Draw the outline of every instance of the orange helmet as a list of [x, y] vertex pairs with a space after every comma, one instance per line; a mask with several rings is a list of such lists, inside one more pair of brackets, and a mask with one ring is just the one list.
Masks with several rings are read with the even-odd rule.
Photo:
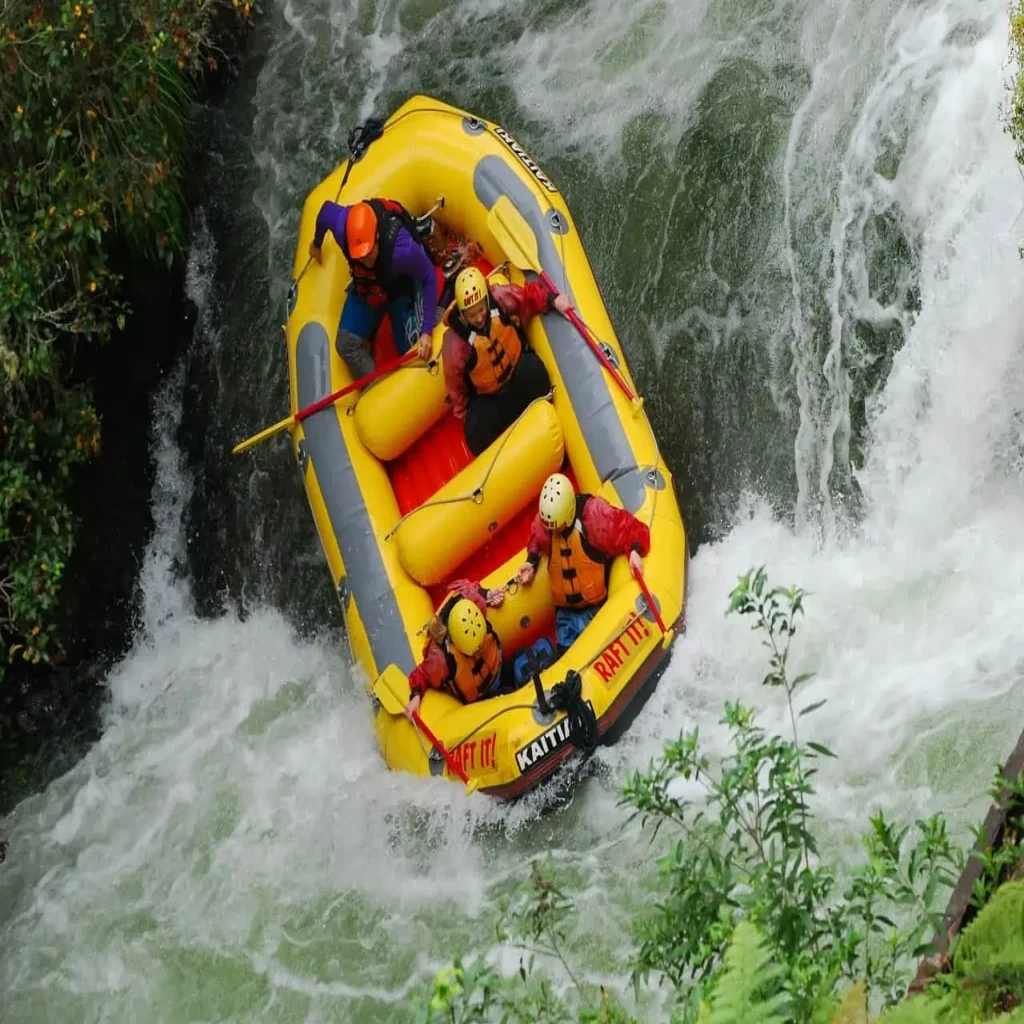
[[377, 218], [371, 206], [365, 202], [360, 202], [350, 207], [346, 222], [346, 237], [349, 256], [353, 259], [360, 259], [368, 254], [372, 249], [375, 243], [377, 234]]

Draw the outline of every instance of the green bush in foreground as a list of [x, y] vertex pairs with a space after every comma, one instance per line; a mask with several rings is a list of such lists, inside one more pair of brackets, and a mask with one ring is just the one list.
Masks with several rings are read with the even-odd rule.
[[[942, 903], [963, 867], [963, 854], [950, 843], [941, 814], [917, 822], [913, 836], [876, 813], [863, 840], [864, 861], [839, 872], [819, 859], [810, 804], [817, 763], [834, 756], [825, 746], [799, 736], [823, 700], [798, 708], [797, 693], [810, 675], [788, 676], [789, 648], [806, 595], [798, 588], [769, 588], [763, 569], [744, 575], [732, 593], [728, 612], [751, 617], [769, 652], [769, 670], [762, 683], [786, 696], [791, 736], [769, 735], [757, 725], [754, 709], [727, 702], [723, 720], [731, 733], [732, 751], [719, 765], [702, 753], [697, 730], [667, 745], [662, 758], [626, 781], [621, 800], [654, 832], [672, 832], [668, 850], [658, 860], [661, 898], [635, 922], [634, 989], [643, 994], [654, 978], [669, 990], [674, 1021], [690, 1024], [868, 1024], [872, 1008], [886, 1024], [981, 1021], [1024, 998], [1024, 900], [1005, 884], [964, 936], [952, 973], [933, 982], [925, 995], [900, 1004], [918, 957], [932, 950], [926, 939], [940, 925]], [[574, 907], [551, 868], [534, 862], [530, 880], [518, 903], [504, 913], [497, 937], [525, 950], [518, 977], [505, 979], [481, 959], [444, 969], [418, 1011], [423, 1022], [578, 1021], [590, 1024], [626, 1024], [634, 1020], [609, 993], [579, 981], [564, 954], [563, 927]], [[537, 953], [560, 962], [572, 985], [568, 997], [560, 996], [534, 962]], [[700, 800], [683, 799], [676, 788], [678, 781], [704, 789]], [[993, 878], [1005, 865], [992, 863]]]
[[1024, 164], [1024, 0], [1015, 0], [1010, 9], [1010, 28], [1009, 39], [1011, 56], [1017, 68], [1011, 83], [1011, 93], [1008, 107], [1004, 111], [1004, 121], [1007, 130], [1016, 144], [1016, 155], [1018, 162]]
[[70, 2], [7, 0], [0, 30], [0, 646], [0, 676], [9, 658], [43, 661], [52, 655], [61, 572], [74, 544], [75, 520], [65, 501], [72, 471], [99, 450], [99, 427], [86, 385], [70, 383], [79, 341], [102, 342], [124, 326], [127, 310], [110, 256], [115, 241], [126, 245], [132, 259], [171, 263], [182, 246], [182, 190], [192, 89], [200, 71], [217, 66], [216, 38], [237, 18], [248, 19], [251, 7], [234, 0], [123, 0]]

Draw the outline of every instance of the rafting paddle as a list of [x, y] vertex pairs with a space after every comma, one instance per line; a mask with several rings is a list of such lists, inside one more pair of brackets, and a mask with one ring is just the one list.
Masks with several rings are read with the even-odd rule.
[[415, 348], [401, 357], [379, 368], [304, 408], [234, 446], [231, 454], [237, 454], [295, 425], [332, 404], [345, 395], [362, 388], [376, 379], [389, 373], [414, 359], [417, 354]]
[[[540, 263], [536, 235], [507, 195], [500, 195], [489, 212], [487, 218], [488, 228], [511, 262], [522, 270], [529, 270], [537, 274], [553, 296], [559, 293]], [[571, 308], [566, 315], [584, 339], [626, 397], [632, 403], [634, 413], [638, 412], [643, 402], [632, 390], [575, 311]]]
[[[372, 692], [387, 713], [394, 716], [404, 715], [406, 704], [399, 695], [409, 690], [407, 678], [394, 664], [387, 666], [371, 687]], [[449, 771], [465, 784], [467, 795], [473, 793], [479, 785], [478, 779], [470, 780], [461, 767], [444, 745], [424, 723], [418, 711], [412, 713], [412, 720], [432, 744], [447, 764]]]
[[671, 643], [674, 636], [675, 630], [667, 630], [659, 610], [656, 605], [644, 578], [642, 571], [631, 565], [630, 567], [633, 575], [639, 585], [647, 605], [652, 612], [657, 625], [662, 633], [662, 649], [667, 649]]

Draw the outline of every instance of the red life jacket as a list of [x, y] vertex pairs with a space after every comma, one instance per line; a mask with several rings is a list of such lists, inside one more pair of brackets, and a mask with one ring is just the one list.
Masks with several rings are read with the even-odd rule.
[[414, 288], [414, 281], [406, 276], [396, 277], [391, 273], [395, 242], [399, 231], [404, 226], [415, 243], [423, 247], [414, 219], [401, 203], [390, 199], [371, 198], [365, 201], [372, 207], [377, 219], [377, 234], [378, 254], [373, 267], [369, 269], [350, 257], [348, 247], [347, 230], [340, 242], [340, 246], [349, 264], [354, 292], [370, 306], [378, 307], [401, 295], [411, 294]]

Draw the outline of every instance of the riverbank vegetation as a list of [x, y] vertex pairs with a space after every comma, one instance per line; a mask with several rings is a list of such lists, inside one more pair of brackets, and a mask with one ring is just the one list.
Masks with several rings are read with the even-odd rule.
[[[1016, 145], [1015, 153], [1018, 163], [1024, 168], [1024, 0], [1013, 0], [1010, 9], [1010, 56], [1014, 65], [1008, 99], [1003, 111], [1004, 126]], [[1024, 258], [1024, 244], [1020, 253]]]
[[[1022, 864], [1015, 845], [987, 857], [973, 899], [984, 907], [953, 947], [932, 959], [924, 993], [904, 999], [918, 961], [932, 951], [931, 937], [944, 934], [942, 910], [966, 862], [940, 813], [909, 828], [892, 823], [879, 811], [870, 818], [859, 863], [835, 864], [820, 855], [814, 806], [816, 769], [835, 754], [807, 736], [821, 702], [800, 698], [809, 674], [791, 675], [788, 658], [806, 595], [798, 588], [769, 588], [764, 570], [751, 570], [732, 592], [728, 612], [749, 618], [762, 634], [770, 662], [763, 683], [786, 700], [788, 735], [770, 734], [759, 725], [755, 708], [727, 702], [722, 720], [731, 734], [731, 752], [719, 764], [704, 754], [697, 730], [668, 743], [661, 758], [627, 780], [620, 799], [655, 837], [659, 831], [670, 836], [658, 860], [658, 900], [634, 920], [633, 987], [639, 1005], [666, 1003], [656, 1016], [687, 1024], [956, 1024], [997, 1019], [1024, 1023], [1024, 961], [1024, 883], [1011, 881]], [[624, 995], [585, 983], [568, 959], [564, 931], [574, 903], [552, 865], [536, 862], [519, 898], [503, 914], [498, 937], [523, 951], [520, 973], [508, 979], [483, 959], [444, 967], [419, 1008], [420, 1021], [457, 1023], [579, 1020], [583, 1024], [629, 1024], [637, 1019], [623, 1008]], [[993, 792], [1000, 799], [1022, 802], [1024, 789], [998, 776]], [[550, 974], [537, 967], [537, 957], [552, 966]]]
[[130, 309], [124, 299], [124, 278], [148, 267], [174, 264], [182, 254], [185, 178], [190, 151], [191, 106], [199, 82], [224, 61], [223, 41], [244, 26], [256, 9], [244, 0], [37, 0], [0, 0], [0, 433], [0, 678], [13, 658], [37, 664], [60, 658], [60, 595], [65, 566], [76, 543], [76, 517], [67, 497], [75, 474], [100, 452], [102, 426], [81, 368], [83, 347], [104, 343], [146, 311]]

